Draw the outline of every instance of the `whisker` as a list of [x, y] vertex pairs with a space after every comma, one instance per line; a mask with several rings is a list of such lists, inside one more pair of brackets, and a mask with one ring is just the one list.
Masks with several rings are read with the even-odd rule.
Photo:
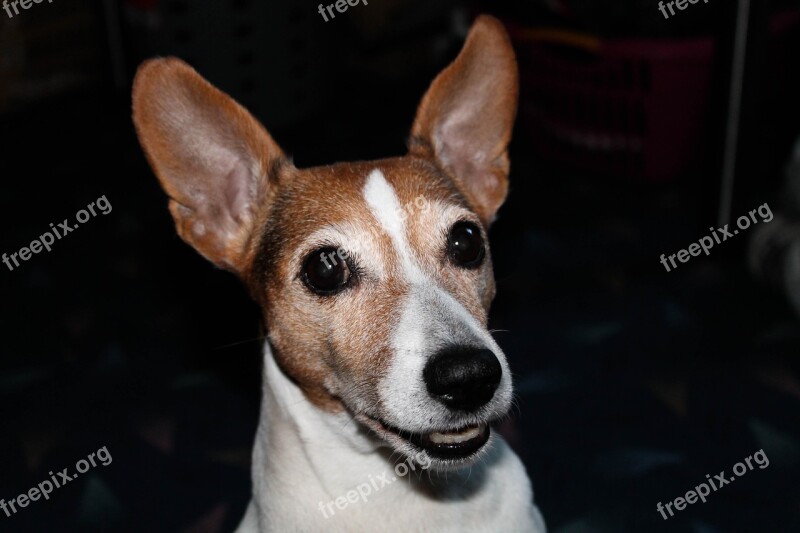
[[212, 351], [216, 351], [225, 349], [257, 341], [263, 342], [267, 339], [266, 335], [262, 335], [257, 337], [243, 340], [239, 341], [229, 344], [215, 347], [210, 349]]

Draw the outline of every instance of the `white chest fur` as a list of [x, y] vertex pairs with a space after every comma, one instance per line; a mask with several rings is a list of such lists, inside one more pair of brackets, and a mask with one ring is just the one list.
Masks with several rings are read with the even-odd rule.
[[397, 456], [392, 457], [349, 416], [328, 414], [314, 407], [277, 366], [268, 345], [265, 349], [265, 376], [261, 415], [253, 455], [253, 499], [239, 528], [239, 533], [286, 531], [309, 532], [363, 532], [367, 531], [462, 532], [466, 531], [545, 532], [545, 527], [538, 509], [534, 506], [531, 486], [521, 461], [500, 437], [493, 435], [488, 453], [475, 465], [458, 471], [438, 472], [423, 469], [418, 464], [414, 472]]

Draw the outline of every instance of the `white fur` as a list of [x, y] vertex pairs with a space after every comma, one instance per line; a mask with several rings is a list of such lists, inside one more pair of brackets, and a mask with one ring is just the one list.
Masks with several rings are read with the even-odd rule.
[[[394, 190], [379, 169], [374, 169], [368, 177], [362, 194], [373, 215], [392, 240], [395, 253], [400, 258], [406, 282], [411, 286], [403, 304], [403, 309], [392, 340], [394, 354], [388, 374], [379, 386], [379, 394], [386, 411], [385, 420], [393, 426], [412, 432], [429, 432], [434, 429], [444, 430], [477, 422], [487, 414], [494, 415], [506, 413], [510, 406], [512, 389], [509, 369], [504, 354], [489, 334], [461, 304], [426, 274], [414, 259], [408, 241], [400, 203]], [[500, 363], [503, 371], [500, 385], [493, 399], [477, 413], [471, 417], [456, 419], [448, 408], [429, 396], [422, 377], [425, 363], [440, 349], [450, 345], [462, 345], [491, 349]]]
[[389, 532], [514, 532], [540, 533], [546, 530], [538, 509], [532, 504], [533, 493], [522, 463], [501, 438], [493, 439], [492, 448], [479, 463], [464, 469], [439, 473], [429, 470], [419, 476], [412, 473], [372, 493], [366, 502], [359, 500], [339, 510], [334, 504], [335, 515], [326, 518], [319, 507], [346, 495], [360, 485], [387, 473], [394, 476], [393, 467], [401, 458], [387, 459], [375, 440], [364, 432], [359, 425], [343, 414], [328, 414], [314, 407], [278, 367], [267, 343], [265, 347], [264, 389], [261, 414], [253, 456], [253, 499], [237, 532], [256, 533], [290, 531], [299, 533], [384, 531]]
[[378, 245], [370, 231], [350, 222], [340, 222], [334, 225], [327, 225], [315, 231], [299, 245], [292, 256], [290, 270], [298, 271], [308, 251], [329, 245], [337, 245], [341, 243], [347, 243], [347, 253], [367, 262], [371, 273], [380, 279], [386, 275], [386, 269], [383, 262], [379, 260], [380, 254]]
[[[298, 387], [281, 372], [267, 343], [265, 349], [264, 387], [261, 414], [253, 455], [253, 498], [238, 531], [242, 533], [269, 532], [360, 532], [371, 531], [402, 532], [545, 532], [545, 525], [533, 501], [531, 486], [522, 463], [501, 437], [494, 435], [475, 464], [438, 472], [434, 461], [431, 469], [398, 478], [392, 468], [404, 459], [346, 413], [330, 414], [313, 406]], [[512, 399], [510, 373], [503, 353], [486, 330], [453, 296], [443, 290], [412, 255], [397, 194], [378, 169], [369, 174], [362, 195], [382, 230], [389, 236], [409, 289], [392, 336], [394, 352], [387, 377], [379, 385], [379, 394], [388, 422], [406, 430], [423, 432], [489, 419], [506, 412]], [[458, 418], [428, 396], [421, 374], [426, 361], [440, 348], [453, 344], [490, 348], [502, 365], [503, 377], [494, 399], [477, 414]], [[348, 248], [370, 263], [380, 264], [375, 270], [380, 277], [386, 273], [380, 253], [369, 232], [351, 226], [326, 227], [306, 239], [309, 248], [321, 242], [348, 243]], [[371, 492], [367, 500], [348, 501], [344, 510], [334, 502], [349, 498], [358, 487], [388, 476], [395, 480]], [[445, 206], [439, 211], [447, 228], [464, 214], [451, 206]]]
[[405, 226], [402, 214], [402, 207], [395, 192], [379, 169], [374, 169], [369, 175], [363, 190], [363, 196], [373, 215], [378, 221], [383, 230], [391, 237], [396, 252], [401, 261], [404, 275], [408, 283], [423, 283], [425, 279], [420, 269], [413, 258], [405, 234]]

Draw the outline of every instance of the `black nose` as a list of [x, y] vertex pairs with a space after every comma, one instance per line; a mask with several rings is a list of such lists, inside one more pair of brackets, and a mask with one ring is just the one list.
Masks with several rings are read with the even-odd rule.
[[445, 349], [434, 355], [424, 368], [423, 377], [429, 393], [449, 407], [458, 410], [473, 411], [489, 402], [492, 398], [501, 380], [502, 370], [499, 362], [491, 350], [459, 347]]

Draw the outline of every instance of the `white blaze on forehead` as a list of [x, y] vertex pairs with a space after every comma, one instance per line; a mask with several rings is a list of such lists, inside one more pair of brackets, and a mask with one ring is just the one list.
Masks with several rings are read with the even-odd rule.
[[405, 226], [403, 216], [403, 209], [394, 189], [386, 180], [382, 172], [378, 169], [374, 169], [369, 175], [363, 189], [363, 196], [373, 215], [392, 240], [396, 251], [402, 263], [403, 269], [409, 281], [419, 281], [425, 278], [413, 258], [405, 234]]

